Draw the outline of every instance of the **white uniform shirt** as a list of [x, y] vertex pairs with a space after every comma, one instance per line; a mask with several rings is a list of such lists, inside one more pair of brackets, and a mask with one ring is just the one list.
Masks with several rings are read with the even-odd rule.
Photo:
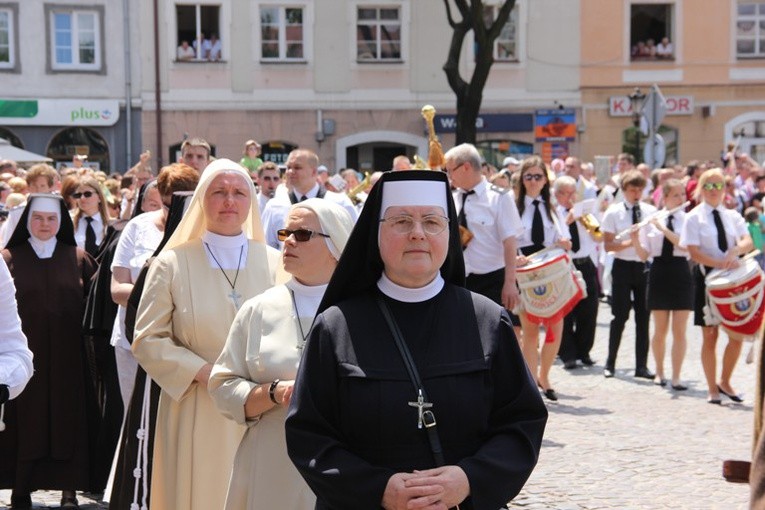
[[597, 196], [597, 189], [595, 185], [590, 181], [586, 179], [581, 176], [577, 179], [576, 192], [577, 202], [586, 199], [595, 199]]
[[[86, 231], [88, 224], [85, 215], [81, 216], [77, 227], [75, 231], [75, 240], [79, 248], [85, 249]], [[91, 217], [93, 218], [92, 225], [95, 235], [96, 246], [100, 246], [105, 233], [105, 226], [98, 212]]]
[[[632, 226], [632, 210], [634, 206], [625, 201], [617, 203], [611, 205], [605, 212], [601, 226], [601, 230], [605, 233], [611, 233], [616, 235], [628, 229]], [[628, 248], [614, 252], [613, 256], [617, 259], [631, 261], [642, 262], [634, 248], [631, 246]], [[640, 220], [646, 219], [657, 211], [654, 206], [640, 201], [639, 205], [641, 213]], [[626, 238], [620, 240], [625, 242]]]
[[[712, 212], [715, 209], [703, 201], [687, 214], [680, 238], [681, 247], [694, 246], [699, 246], [701, 252], [714, 258], [725, 258], [725, 253], [719, 250], [717, 232]], [[720, 212], [720, 217], [724, 227], [729, 250], [735, 245], [736, 241], [749, 233], [746, 223], [742, 216], [720, 204], [716, 209]]]
[[[653, 224], [649, 224], [641, 229], [639, 235], [640, 243], [649, 253], [649, 258], [659, 257], [662, 251], [664, 239], [664, 234], [657, 228]], [[682, 231], [686, 215], [683, 210], [673, 213], [673, 231], [679, 235]], [[688, 251], [676, 245], [673, 247], [673, 256], [689, 258]], [[669, 218], [660, 219], [660, 222], [666, 226]]]
[[[548, 215], [545, 203], [541, 194], [537, 199], [539, 202], [539, 209], [542, 217], [544, 232], [544, 246], [547, 247], [562, 239], [568, 239], [570, 235], [567, 228], [564, 233], [558, 221], [552, 221]], [[524, 198], [525, 209], [521, 217], [521, 223], [523, 227], [523, 232], [518, 242], [518, 249], [523, 248], [533, 244], [531, 239], [533, 219], [535, 212], [534, 199], [528, 196]], [[555, 212], [552, 217], [556, 217]]]
[[[571, 258], [577, 258], [592, 257], [594, 262], [597, 258], [597, 248], [599, 244], [592, 237], [578, 219], [574, 221], [579, 237], [580, 247], [579, 251], [574, 252], [572, 245]], [[569, 227], [566, 223], [566, 219], [568, 215], [568, 211], [562, 206], [558, 204], [557, 209], [560, 228], [563, 231], [566, 238], [570, 238], [570, 234]]]
[[[116, 248], [111, 266], [112, 271], [118, 267], [125, 268], [130, 271], [131, 283], [136, 281], [144, 264], [157, 248], [163, 237], [163, 232], [156, 227], [154, 220], [161, 211], [142, 213], [129, 221], [123, 230]], [[130, 345], [125, 333], [125, 323], [126, 307], [119, 305], [112, 332], [111, 345], [130, 350]]]
[[[284, 195], [277, 193], [275, 197], [268, 201], [263, 211], [261, 221], [263, 226], [266, 243], [267, 244], [281, 251], [283, 243], [279, 242], [276, 232], [285, 227], [287, 216], [291, 203], [288, 195]], [[343, 193], [339, 193], [326, 191], [323, 198], [342, 206], [347, 211], [354, 222], [358, 219], [358, 213], [355, 207], [349, 198]], [[306, 198], [316, 198], [320, 188], [318, 182], [314, 187], [305, 194]], [[295, 191], [296, 200], [300, 201], [303, 196]]]
[[[518, 238], [522, 233], [520, 220], [513, 193], [508, 190], [490, 185], [484, 177], [472, 190], [476, 192], [467, 196], [465, 203], [465, 215], [469, 230], [473, 233], [474, 237], [463, 252], [465, 263], [466, 274], [486, 274], [505, 267], [503, 241], [511, 237]], [[465, 192], [460, 189], [452, 193], [458, 215], [462, 208], [462, 196]]]
[[0, 260], [0, 383], [9, 386], [9, 392], [11, 400], [19, 395], [33, 375], [33, 353], [28, 349], [26, 336], [22, 331], [15, 298], [16, 290], [10, 273], [5, 263]]

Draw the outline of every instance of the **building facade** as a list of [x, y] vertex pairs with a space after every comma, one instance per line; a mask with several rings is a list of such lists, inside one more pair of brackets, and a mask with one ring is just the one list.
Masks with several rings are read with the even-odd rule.
[[[437, 109], [436, 129], [446, 149], [454, 143], [455, 98], [443, 70], [452, 33], [442, 0], [348, 0], [302, 0], [285, 2], [258, 0], [220, 0], [209, 2], [140, 0], [138, 26], [157, 27], [156, 37], [141, 37], [141, 96], [144, 144], [166, 161], [174, 161], [185, 136], [202, 136], [211, 143], [217, 156], [240, 158], [246, 139], [257, 139], [264, 147], [264, 159], [283, 163], [290, 149], [300, 146], [317, 151], [322, 162], [332, 169], [351, 167], [361, 170], [387, 170], [396, 154], [427, 154], [427, 133], [419, 109], [429, 103]], [[579, 108], [579, 0], [519, 0], [494, 49], [495, 62], [484, 93], [477, 139], [488, 160], [499, 163], [507, 153], [524, 154], [539, 151], [534, 132], [534, 114], [538, 109]], [[467, 79], [473, 71], [472, 39], [466, 40], [459, 69]], [[499, 3], [488, 1], [485, 13], [487, 20], [494, 20]]]
[[74, 154], [86, 154], [90, 165], [106, 171], [123, 171], [136, 161], [141, 148], [141, 126], [140, 89], [131, 87], [131, 81], [141, 72], [136, 50], [139, 27], [130, 24], [138, 4], [133, 0], [110, 1], [102, 0], [22, 0], [16, 1], [0, 0], [0, 137], [8, 139], [13, 145], [53, 158], [58, 166], [71, 161]]
[[657, 84], [667, 101], [667, 110], [659, 131], [665, 146], [665, 165], [687, 162], [692, 159], [719, 160], [727, 142], [738, 142], [740, 150], [750, 154], [759, 162], [765, 161], [765, 2], [749, 0], [581, 0], [581, 109], [579, 121], [581, 154], [585, 159], [622, 152], [633, 153], [643, 160], [646, 136], [633, 126], [628, 97], [637, 86], [646, 94], [653, 84]]

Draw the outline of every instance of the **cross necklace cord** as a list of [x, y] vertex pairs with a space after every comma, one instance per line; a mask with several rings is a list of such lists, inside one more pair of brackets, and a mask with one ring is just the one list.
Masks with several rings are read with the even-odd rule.
[[296, 349], [300, 351], [304, 348], [307, 336], [304, 332], [300, 318], [300, 316], [295, 296], [294, 291], [290, 288], [290, 292], [295, 312], [297, 322], [299, 327], [300, 333], [302, 340], [298, 341]]
[[241, 246], [237, 267], [233, 283], [226, 274], [217, 258], [216, 258], [209, 245], [205, 241], [205, 245], [208, 251], [226, 279], [231, 288], [231, 292], [227, 295], [234, 305], [237, 310], [240, 308], [241, 304], [239, 300], [242, 298], [242, 295], [236, 292], [235, 286], [241, 269], [241, 261], [244, 245]]

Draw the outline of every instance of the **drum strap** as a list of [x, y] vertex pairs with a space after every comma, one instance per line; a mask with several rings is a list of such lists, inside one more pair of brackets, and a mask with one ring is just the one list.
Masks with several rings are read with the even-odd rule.
[[445, 465], [445, 461], [439, 435], [436, 426], [436, 420], [432, 408], [433, 404], [428, 401], [427, 394], [420, 378], [419, 373], [409, 350], [403, 338], [400, 330], [383, 298], [378, 295], [377, 303], [390, 330], [403, 361], [410, 379], [417, 395], [417, 402], [410, 402], [411, 407], [418, 407], [419, 418], [418, 427], [424, 426], [427, 433], [429, 444], [437, 468]]

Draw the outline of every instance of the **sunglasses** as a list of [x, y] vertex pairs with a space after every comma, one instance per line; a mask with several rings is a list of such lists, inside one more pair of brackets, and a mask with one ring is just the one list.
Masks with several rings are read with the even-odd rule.
[[537, 180], [535, 181], [540, 181], [544, 179], [546, 177], [542, 174], [532, 174], [528, 173], [524, 175], [524, 180], [528, 181]]
[[703, 185], [703, 189], [707, 191], [710, 191], [714, 189], [718, 190], [722, 190], [725, 186], [724, 183], [718, 182], [716, 183], [706, 183]]
[[95, 191], [87, 191], [83, 192], [76, 192], [71, 195], [74, 199], [79, 199], [82, 197], [89, 198], [97, 193], [93, 192]]
[[285, 229], [277, 230], [277, 236], [279, 241], [283, 242], [293, 234], [295, 239], [298, 242], [305, 242], [309, 241], [312, 237], [317, 236], [328, 238], [331, 236], [320, 232], [316, 232], [308, 229], [299, 229], [295, 230]]

